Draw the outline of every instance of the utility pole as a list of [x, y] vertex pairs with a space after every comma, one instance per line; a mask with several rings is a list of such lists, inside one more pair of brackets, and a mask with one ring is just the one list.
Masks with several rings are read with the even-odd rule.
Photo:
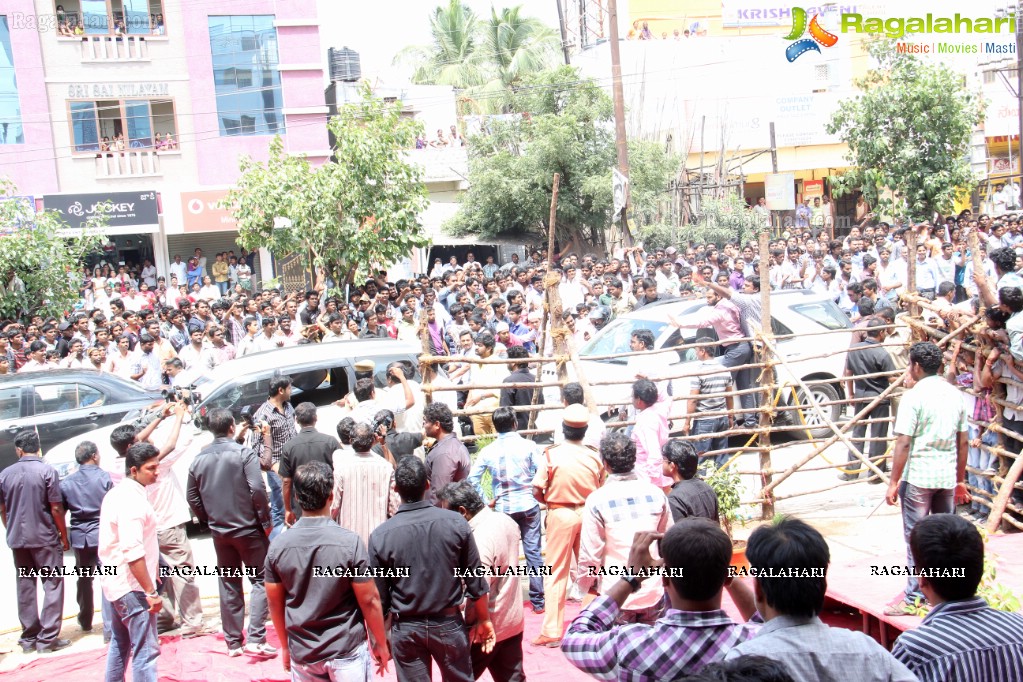
[[[626, 129], [624, 97], [621, 71], [617, 4], [616, 0], [608, 0], [608, 13], [610, 46], [612, 67], [612, 90], [614, 109], [618, 169], [624, 176], [629, 177], [629, 166]], [[627, 215], [630, 202], [630, 192], [627, 186], [625, 198], [625, 207], [622, 211], [622, 229], [623, 245], [632, 246], [632, 236], [628, 226]]]
[[563, 4], [563, 0], [554, 0], [557, 4], [558, 13], [562, 47], [565, 65], [570, 65], [570, 56], [565, 19]]
[[[769, 123], [769, 135], [772, 170], [772, 174], [778, 174], [778, 169], [777, 151], [775, 125], [773, 121]], [[772, 230], [777, 234], [777, 227], [775, 224], [776, 213], [773, 209], [771, 213]]]

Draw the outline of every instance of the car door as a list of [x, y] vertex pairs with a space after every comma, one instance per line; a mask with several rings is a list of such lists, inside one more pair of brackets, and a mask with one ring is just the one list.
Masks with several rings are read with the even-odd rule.
[[5, 386], [0, 389], [0, 471], [15, 462], [17, 458], [14, 448], [14, 439], [18, 432], [27, 426], [27, 420], [23, 418], [24, 410], [24, 394], [32, 387], [18, 386]]

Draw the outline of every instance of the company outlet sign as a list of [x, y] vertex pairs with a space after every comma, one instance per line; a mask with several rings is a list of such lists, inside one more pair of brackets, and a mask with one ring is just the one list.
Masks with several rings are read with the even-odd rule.
[[159, 225], [159, 210], [156, 191], [136, 191], [87, 194], [68, 194], [48, 195], [43, 198], [44, 209], [58, 211], [69, 229], [82, 229], [94, 218], [105, 216], [107, 227], [116, 228]]

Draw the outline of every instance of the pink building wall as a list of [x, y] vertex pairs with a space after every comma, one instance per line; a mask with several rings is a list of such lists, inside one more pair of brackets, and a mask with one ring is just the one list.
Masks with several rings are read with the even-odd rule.
[[[33, 0], [3, 0], [0, 4], [0, 14], [5, 15], [9, 26], [25, 143], [19, 144], [0, 145], [0, 176], [9, 177], [16, 185], [19, 194], [37, 196], [58, 191], [58, 182], [51, 124], [40, 40], [53, 38], [50, 24], [36, 20]], [[64, 154], [70, 154], [69, 150], [59, 150]]]
[[[182, 2], [181, 8], [184, 25], [191, 27], [184, 35], [197, 142], [196, 150], [199, 180], [202, 185], [221, 186], [235, 182], [239, 176], [238, 160], [243, 154], [265, 162], [272, 135], [220, 136], [209, 34], [208, 16], [275, 15], [280, 22], [305, 21], [310, 25], [277, 26], [279, 61], [281, 67], [292, 65], [315, 65], [316, 69], [280, 70], [284, 110], [317, 106], [326, 109], [323, 95], [326, 55], [320, 48], [315, 0], [289, 0], [283, 3], [269, 0], [234, 0], [229, 3]], [[322, 125], [316, 125], [313, 114], [285, 114], [285, 149], [292, 153], [318, 154], [328, 150], [325, 114], [319, 117]], [[313, 163], [322, 162], [325, 157], [310, 157]]]

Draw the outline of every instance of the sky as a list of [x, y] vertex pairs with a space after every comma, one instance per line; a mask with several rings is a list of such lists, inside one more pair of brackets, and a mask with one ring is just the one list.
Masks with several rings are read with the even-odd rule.
[[[407, 72], [391, 66], [394, 55], [406, 45], [425, 45], [430, 43], [429, 17], [441, 0], [318, 0], [318, 11], [321, 24], [321, 44], [324, 51], [331, 47], [348, 47], [359, 52], [363, 78], [381, 78], [387, 84], [396, 85]], [[521, 4], [527, 16], [536, 16], [555, 29], [558, 25], [557, 0], [523, 0], [493, 3], [489, 0], [462, 0], [482, 18], [489, 17], [492, 6], [499, 10]]]

